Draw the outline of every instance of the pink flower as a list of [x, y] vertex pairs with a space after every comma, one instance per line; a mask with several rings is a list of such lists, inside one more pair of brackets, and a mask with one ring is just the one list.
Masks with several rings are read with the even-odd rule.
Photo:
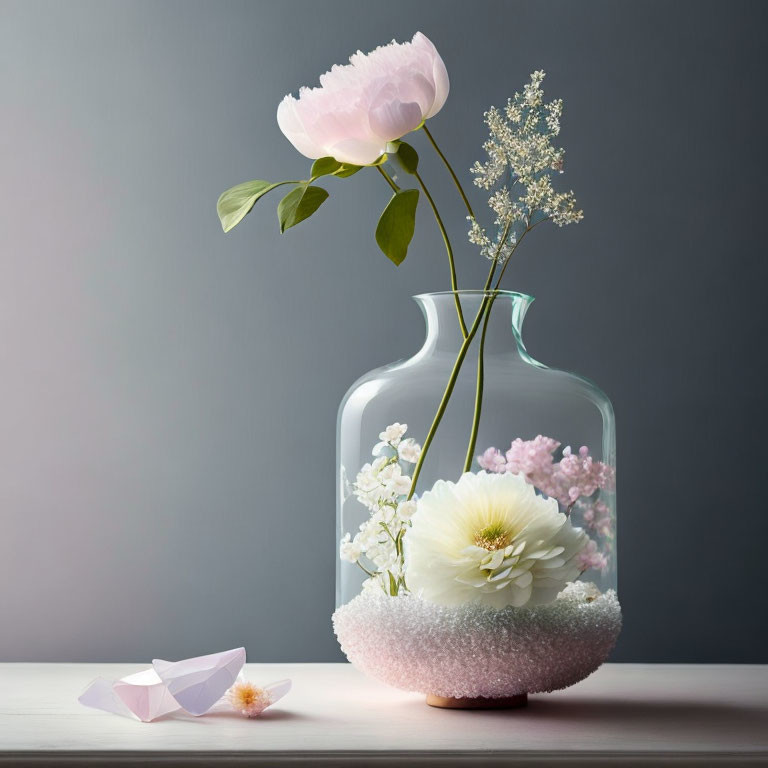
[[590, 539], [588, 543], [582, 551], [576, 556], [576, 564], [582, 572], [593, 569], [603, 571], [605, 570], [608, 564], [608, 559], [606, 555], [597, 550], [597, 545], [595, 541]]
[[238, 680], [227, 693], [227, 699], [234, 710], [247, 717], [256, 717], [262, 714], [265, 709], [275, 703], [291, 689], [291, 681], [287, 679], [268, 685], [263, 688], [256, 686], [252, 683], [244, 680]]
[[610, 537], [612, 534], [612, 523], [611, 512], [608, 506], [602, 501], [586, 501], [578, 503], [577, 508], [581, 513], [582, 520], [587, 528], [592, 531], [603, 537]]
[[540, 435], [529, 441], [516, 438], [504, 457], [496, 448], [488, 448], [477, 460], [482, 469], [493, 472], [510, 472], [522, 475], [543, 493], [558, 500], [565, 507], [572, 506], [579, 498], [591, 496], [599, 489], [613, 490], [615, 478], [614, 469], [606, 464], [592, 459], [586, 446], [582, 446], [575, 455], [568, 445], [563, 450], [563, 457], [557, 464], [552, 456], [560, 446], [559, 441]]
[[419, 127], [422, 122], [438, 113], [448, 96], [449, 82], [445, 66], [435, 47], [427, 37], [418, 31], [409, 43], [392, 43], [365, 54], [359, 51], [351, 57], [349, 65], [337, 65], [320, 77], [320, 88], [300, 88], [299, 100], [288, 94], [278, 106], [277, 118], [280, 129], [299, 152], [312, 159], [330, 156], [341, 162], [357, 165], [371, 164], [385, 152], [388, 143]]
[[482, 455], [477, 458], [478, 464], [484, 469], [490, 472], [495, 472], [502, 473], [507, 471], [507, 463], [505, 458], [497, 448], [489, 447]]

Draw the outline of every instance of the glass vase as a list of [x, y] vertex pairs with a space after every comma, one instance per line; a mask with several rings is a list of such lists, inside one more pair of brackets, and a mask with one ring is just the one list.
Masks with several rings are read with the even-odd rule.
[[[587, 676], [605, 660], [620, 633], [621, 616], [616, 593], [615, 422], [610, 400], [595, 384], [580, 376], [547, 367], [529, 356], [522, 339], [523, 320], [534, 298], [514, 292], [451, 291], [414, 296], [426, 319], [426, 338], [415, 356], [368, 372], [349, 389], [339, 409], [337, 440], [337, 531], [347, 559], [337, 558], [335, 632], [351, 663], [389, 684], [427, 694], [430, 703], [446, 706], [522, 703], [527, 693], [565, 687]], [[396, 485], [391, 514], [413, 484], [413, 505], [407, 505], [409, 517], [439, 480], [457, 484], [469, 472], [490, 483], [490, 476], [511, 474], [525, 480], [542, 503], [548, 503], [579, 539], [580, 553], [568, 562], [579, 571], [567, 584], [551, 579], [535, 601], [507, 605], [484, 598], [457, 605], [434, 601], [409, 585], [409, 532], [417, 518], [402, 523], [401, 535], [387, 529], [386, 514], [379, 534], [390, 559], [348, 556], [357, 533], [368, 526], [376, 508], [364, 488], [378, 462], [398, 465], [387, 481]], [[479, 530], [473, 544], [487, 549], [489, 560], [515, 547], [508, 531], [494, 538]], [[402, 551], [403, 569], [390, 560]], [[553, 564], [566, 555], [547, 555]], [[487, 598], [493, 580], [482, 587]], [[487, 574], [504, 575], [502, 566]]]

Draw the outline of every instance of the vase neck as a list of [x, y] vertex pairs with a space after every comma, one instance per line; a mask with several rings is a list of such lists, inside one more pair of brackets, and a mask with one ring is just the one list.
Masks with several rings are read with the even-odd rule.
[[456, 355], [464, 342], [457, 309], [457, 299], [460, 304], [466, 328], [470, 331], [481, 308], [491, 306], [486, 325], [484, 320], [479, 321], [474, 342], [480, 338], [485, 324], [484, 354], [526, 354], [522, 339], [522, 324], [528, 308], [533, 301], [532, 297], [523, 294], [504, 291], [489, 292], [479, 291], [448, 291], [445, 292], [421, 294], [414, 297], [426, 319], [426, 338], [420, 354], [447, 352]]

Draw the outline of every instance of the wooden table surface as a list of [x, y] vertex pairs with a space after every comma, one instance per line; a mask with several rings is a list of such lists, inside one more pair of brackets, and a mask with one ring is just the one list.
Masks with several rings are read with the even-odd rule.
[[119, 677], [146, 667], [133, 664], [0, 664], [0, 766], [200, 766], [455, 766], [544, 766], [675, 765], [768, 766], [768, 665], [606, 665], [584, 682], [559, 693], [531, 696], [526, 709], [503, 711], [441, 710], [427, 707], [421, 695], [401, 692], [371, 681], [347, 664], [248, 664], [245, 675], [259, 684], [290, 676], [295, 688], [259, 719], [250, 720], [228, 712], [199, 717], [173, 715], [149, 724], [85, 708], [76, 699], [94, 676]]

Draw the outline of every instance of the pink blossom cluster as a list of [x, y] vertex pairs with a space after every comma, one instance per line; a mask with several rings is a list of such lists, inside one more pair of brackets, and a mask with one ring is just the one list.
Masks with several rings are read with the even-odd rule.
[[603, 571], [607, 568], [608, 562], [608, 556], [602, 552], [598, 550], [596, 542], [590, 539], [587, 545], [576, 557], [576, 564], [582, 572], [593, 569]]
[[521, 474], [543, 493], [558, 500], [563, 506], [570, 507], [581, 497], [590, 497], [598, 488], [613, 490], [615, 478], [614, 470], [605, 463], [593, 460], [586, 446], [582, 446], [577, 453], [573, 453], [569, 445], [564, 448], [562, 459], [555, 463], [553, 455], [562, 444], [551, 438], [540, 435], [532, 440], [526, 441], [518, 438], [513, 441], [510, 448], [505, 454], [493, 447], [487, 449], [478, 459], [479, 465], [485, 470], [498, 473], [509, 472]]
[[608, 506], [602, 500], [593, 502], [578, 502], [577, 507], [581, 512], [582, 519], [586, 527], [603, 537], [608, 537], [612, 535], [612, 523], [611, 512]]

